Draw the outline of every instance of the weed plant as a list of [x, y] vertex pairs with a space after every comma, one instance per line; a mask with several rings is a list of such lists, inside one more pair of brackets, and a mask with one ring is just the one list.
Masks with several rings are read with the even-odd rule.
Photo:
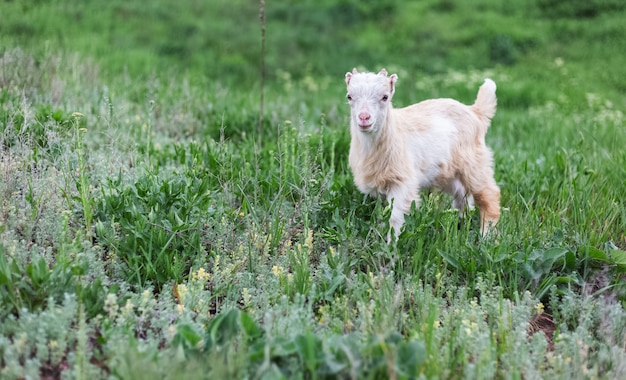
[[[626, 185], [623, 66], [614, 56], [624, 50], [624, 7], [618, 2], [573, 2], [554, 8], [551, 1], [499, 3], [487, 0], [474, 3], [447, 1], [357, 3], [328, 1], [267, 2], [267, 81], [264, 86], [264, 123], [259, 130], [258, 32], [247, 31], [259, 11], [240, 1], [241, 12], [221, 1], [199, 3], [184, 1], [165, 9], [162, 3], [108, 2], [96, 20], [91, 2], [2, 2], [0, 12], [7, 17], [0, 30], [0, 378], [354, 378], [621, 378], [626, 376], [626, 324], [624, 276], [626, 269], [626, 207], [622, 200]], [[356, 64], [374, 70], [383, 64], [401, 76], [394, 102], [400, 107], [430, 97], [453, 97], [470, 104], [481, 81], [490, 76], [498, 83], [499, 108], [487, 138], [495, 154], [497, 180], [502, 189], [502, 216], [498, 236], [480, 237], [477, 211], [468, 210], [461, 221], [446, 195], [424, 192], [421, 208], [413, 208], [397, 241], [386, 243], [390, 210], [384, 202], [363, 197], [353, 184], [347, 161], [350, 138], [342, 75]], [[300, 28], [296, 38], [288, 38], [287, 28]], [[60, 27], [54, 15], [73, 19]], [[600, 71], [595, 57], [606, 58]]]

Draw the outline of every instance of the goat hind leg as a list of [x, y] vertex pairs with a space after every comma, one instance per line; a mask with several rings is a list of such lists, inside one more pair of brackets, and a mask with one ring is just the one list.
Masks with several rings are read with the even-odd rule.
[[474, 193], [474, 199], [480, 211], [480, 218], [481, 228], [480, 226], [481, 235], [485, 236], [491, 229], [494, 229], [498, 222], [500, 215], [500, 190], [493, 180], [488, 184], [489, 185]]
[[453, 207], [459, 211], [459, 216], [463, 219], [466, 207], [470, 209], [470, 210], [474, 208], [474, 200], [472, 195], [468, 192], [463, 184], [459, 178], [455, 178], [452, 182], [449, 190], [453, 197]]

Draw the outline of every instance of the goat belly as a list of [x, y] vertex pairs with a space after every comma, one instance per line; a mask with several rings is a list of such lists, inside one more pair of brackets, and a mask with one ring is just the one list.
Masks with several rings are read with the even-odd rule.
[[437, 179], [441, 176], [442, 172], [442, 168], [443, 164], [439, 163], [440, 164], [432, 162], [420, 171], [420, 174], [418, 174], [419, 186], [421, 188], [429, 188], [436, 187], [436, 183]]

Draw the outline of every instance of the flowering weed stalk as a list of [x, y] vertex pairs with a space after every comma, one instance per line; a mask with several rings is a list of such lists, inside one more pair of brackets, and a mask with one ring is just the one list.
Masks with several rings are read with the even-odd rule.
[[84, 232], [86, 237], [92, 237], [92, 225], [94, 213], [94, 201], [91, 192], [91, 187], [88, 171], [86, 150], [85, 152], [84, 136], [87, 132], [85, 117], [82, 113], [74, 112], [71, 116], [71, 123], [73, 127], [74, 135], [74, 150], [76, 154], [77, 166], [75, 170], [76, 176], [74, 180], [78, 194], [78, 200], [82, 208], [85, 230]]

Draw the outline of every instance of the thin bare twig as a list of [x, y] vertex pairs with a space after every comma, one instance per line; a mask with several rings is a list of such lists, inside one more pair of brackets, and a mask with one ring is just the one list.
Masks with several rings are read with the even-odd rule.
[[260, 98], [260, 108], [258, 130], [259, 139], [262, 132], [262, 128], [264, 109], [264, 95], [265, 73], [265, 0], [260, 0], [260, 11], [261, 33], [261, 75]]

